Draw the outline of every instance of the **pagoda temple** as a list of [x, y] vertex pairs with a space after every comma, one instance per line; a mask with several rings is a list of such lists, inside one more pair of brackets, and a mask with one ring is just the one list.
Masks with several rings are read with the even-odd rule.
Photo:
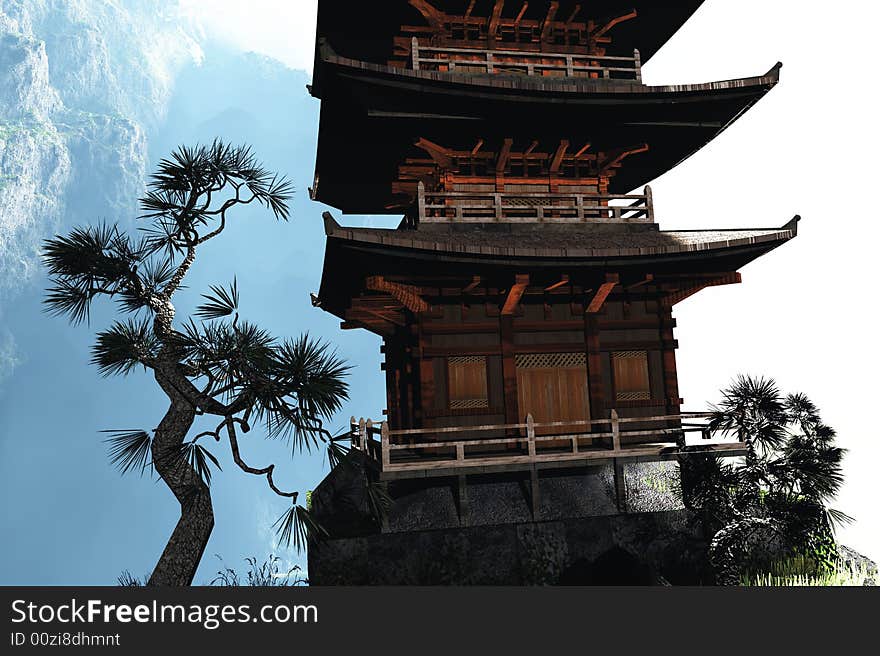
[[[397, 229], [345, 227], [329, 212], [323, 214], [327, 239], [323, 279], [312, 304], [340, 319], [343, 330], [366, 330], [381, 337], [387, 403], [373, 419], [352, 418], [352, 448], [375, 480], [386, 482], [394, 504], [386, 522], [375, 526], [366, 517], [357, 484], [334, 470], [313, 494], [315, 511], [333, 539], [310, 550], [310, 576], [315, 583], [426, 583], [434, 580], [411, 561], [413, 550], [448, 554], [453, 541], [470, 554], [447, 582], [522, 583], [524, 535], [555, 535], [562, 569], [615, 552], [658, 567], [698, 534], [680, 508], [642, 503], [645, 471], [695, 450], [725, 456], [743, 455], [743, 443], [705, 439], [705, 413], [684, 412], [677, 374], [673, 306], [708, 287], [740, 283], [743, 266], [797, 236], [797, 217], [779, 228], [665, 231], [658, 224], [672, 209], [655, 202], [649, 183], [708, 144], [778, 84], [781, 63], [755, 78], [653, 87], [642, 80], [642, 67], [703, 3], [699, 1], [400, 0], [378, 4], [320, 0], [312, 96], [321, 99], [319, 142], [312, 198], [345, 214], [390, 215], [401, 219]], [[502, 545], [515, 563], [502, 572], [475, 556], [484, 541]], [[647, 536], [642, 543], [623, 543], [615, 537], [627, 532]], [[363, 574], [353, 573], [367, 559]]]

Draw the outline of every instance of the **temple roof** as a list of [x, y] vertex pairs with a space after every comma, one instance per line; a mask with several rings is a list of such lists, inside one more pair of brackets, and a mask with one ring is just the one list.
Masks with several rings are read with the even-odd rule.
[[346, 213], [365, 214], [397, 213], [392, 204], [392, 184], [398, 177], [398, 167], [413, 150], [415, 142], [422, 137], [451, 148], [472, 148], [477, 139], [500, 142], [510, 136], [521, 140], [523, 148], [532, 140], [558, 144], [562, 138], [576, 144], [590, 142], [594, 151], [608, 151], [647, 143], [649, 151], [629, 159], [611, 181], [610, 193], [627, 193], [666, 172], [713, 140], [778, 83], [781, 63], [762, 76], [700, 84], [649, 86], [636, 83], [583, 80], [544, 81], [500, 76], [468, 76], [404, 70], [329, 56], [321, 88], [312, 91], [323, 98], [314, 191], [314, 198]]
[[462, 230], [451, 227], [414, 230], [341, 227], [329, 213], [325, 213], [325, 231], [329, 239], [364, 245], [373, 249], [385, 248], [407, 253], [408, 257], [418, 257], [419, 250], [433, 259], [441, 255], [472, 260], [474, 255], [485, 261], [536, 258], [544, 260], [586, 260], [601, 259], [605, 264], [610, 259], [648, 258], [658, 260], [671, 256], [691, 254], [703, 260], [719, 255], [730, 255], [735, 249], [744, 255], [748, 252], [765, 252], [795, 237], [799, 216], [780, 228], [677, 231], [661, 231], [654, 226], [634, 226], [632, 230], [585, 225], [511, 225], [486, 227], [464, 226]]
[[[352, 58], [376, 62], [387, 62], [392, 52], [393, 40], [403, 24], [425, 24], [424, 18], [405, 0], [385, 1], [379, 7], [376, 3], [345, 0], [320, 0], [318, 10], [317, 35], [325, 38], [340, 54]], [[614, 27], [612, 52], [631, 52], [636, 48], [641, 50], [643, 62], [651, 58], [696, 11], [705, 0], [593, 0], [585, 6], [593, 18], [612, 17], [635, 9], [639, 17]], [[446, 13], [463, 15], [467, 10], [471, 0], [430, 0], [433, 6]], [[547, 15], [550, 0], [530, 0], [526, 16], [541, 17]], [[569, 16], [579, 3], [575, 0], [558, 0], [559, 16]], [[474, 11], [481, 16], [491, 12], [493, 3], [488, 0], [477, 0]], [[505, 12], [515, 16], [522, 6], [521, 2], [508, 2]]]

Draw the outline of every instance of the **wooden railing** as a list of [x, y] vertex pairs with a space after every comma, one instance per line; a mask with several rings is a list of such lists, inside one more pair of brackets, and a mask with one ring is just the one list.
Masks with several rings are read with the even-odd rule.
[[586, 55], [572, 54], [462, 48], [434, 47], [420, 45], [415, 36], [412, 40], [412, 66], [415, 71], [462, 72], [468, 74], [510, 74], [527, 76], [634, 80], [641, 83], [641, 59], [639, 51], [635, 50], [632, 57]]
[[654, 208], [651, 188], [646, 186], [642, 195], [633, 195], [558, 192], [554, 193], [436, 192], [427, 191], [420, 181], [418, 189], [418, 201], [419, 221], [425, 223], [448, 223], [452, 222], [493, 223], [539, 222], [556, 223], [654, 223]]
[[[627, 458], [649, 458], [675, 454], [689, 447], [687, 433], [700, 433], [704, 440], [710, 439], [707, 420], [711, 413], [688, 413], [661, 416], [620, 418], [613, 409], [610, 418], [587, 421], [536, 423], [529, 414], [525, 423], [515, 424], [447, 427], [390, 431], [387, 422], [375, 423], [369, 420], [351, 420], [352, 447], [363, 451], [380, 465], [383, 472], [394, 472], [460, 469], [493, 465], [516, 465], [573, 460], [593, 460]], [[741, 455], [746, 447], [743, 442], [716, 442], [702, 446], [705, 450], [731, 455]], [[656, 427], [625, 430], [631, 424], [652, 425]], [[502, 437], [478, 438], [481, 433], [502, 433]], [[537, 434], [554, 429], [565, 429], [559, 434]]]

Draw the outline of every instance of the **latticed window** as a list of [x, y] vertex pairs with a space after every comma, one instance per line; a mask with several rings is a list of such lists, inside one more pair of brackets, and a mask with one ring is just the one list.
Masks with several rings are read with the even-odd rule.
[[487, 361], [485, 356], [467, 356], [463, 357], [449, 357], [448, 362], [448, 378], [449, 408], [454, 409], [469, 409], [488, 408]]
[[646, 351], [624, 351], [612, 353], [615, 394], [616, 401], [650, 400], [651, 396], [648, 360], [648, 355]]

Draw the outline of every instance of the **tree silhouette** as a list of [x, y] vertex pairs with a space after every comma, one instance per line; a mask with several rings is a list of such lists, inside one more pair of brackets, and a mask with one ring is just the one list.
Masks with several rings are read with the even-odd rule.
[[709, 428], [712, 433], [734, 435], [748, 447], [742, 464], [730, 464], [710, 455], [688, 454], [681, 459], [683, 495], [686, 505], [701, 515], [711, 539], [709, 556], [719, 584], [737, 584], [748, 567], [767, 567], [767, 559], [794, 552], [813, 559], [819, 568], [834, 568], [837, 558], [837, 546], [833, 536], [833, 525], [852, 520], [845, 513], [827, 507], [843, 483], [842, 462], [846, 450], [835, 445], [836, 432], [824, 423], [816, 406], [803, 394], [783, 394], [773, 379], [739, 376], [722, 394], [722, 402], [714, 409]]
[[[114, 300], [124, 317], [99, 334], [92, 350], [92, 362], [104, 376], [129, 374], [140, 367], [150, 371], [169, 401], [168, 411], [154, 430], [107, 431], [110, 459], [123, 472], [155, 470], [181, 504], [179, 520], [148, 582], [152, 585], [190, 585], [214, 525], [210, 488], [212, 469], [220, 464], [203, 443], [204, 439], [228, 440], [235, 464], [246, 473], [264, 477], [270, 489], [293, 503], [277, 524], [282, 538], [302, 549], [307, 536], [320, 535], [321, 530], [304, 507], [297, 504], [298, 492], [282, 490], [274, 480], [275, 465], [254, 468], [242, 458], [238, 436], [258, 422], [265, 426], [267, 438], [287, 437], [299, 449], [327, 443], [334, 458], [342, 447], [323, 425], [348, 397], [347, 366], [322, 343], [304, 335], [296, 339], [280, 340], [239, 316], [239, 291], [235, 279], [229, 286], [213, 285], [192, 317], [179, 323], [173, 301], [204, 244], [223, 233], [232, 210], [253, 203], [264, 205], [278, 220], [288, 220], [291, 183], [263, 169], [247, 146], [232, 147], [218, 140], [209, 146], [181, 147], [159, 164], [140, 203], [148, 226], [136, 240], [112, 225], [81, 228], [45, 242], [44, 258], [52, 283], [45, 300], [48, 311], [78, 323], [88, 320], [92, 302], [100, 296]], [[198, 414], [217, 418], [216, 428], [186, 439]]]

